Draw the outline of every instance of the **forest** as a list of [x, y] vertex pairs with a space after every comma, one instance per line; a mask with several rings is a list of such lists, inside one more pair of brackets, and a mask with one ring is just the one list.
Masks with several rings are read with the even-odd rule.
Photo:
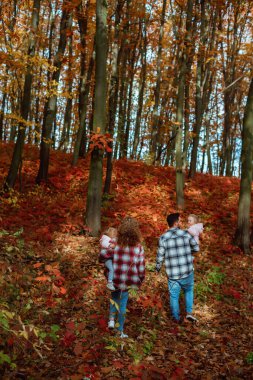
[[[252, 246], [253, 236], [251, 224], [253, 213], [251, 205], [253, 149], [253, 0], [247, 0], [58, 0], [12, 0], [0, 2], [0, 273], [0, 374], [2, 379], [61, 379], [65, 380], [110, 379], [248, 379], [252, 377], [253, 353], [253, 337]], [[146, 262], [146, 278], [139, 292], [131, 291], [126, 321], [129, 338], [123, 341], [109, 331], [107, 325], [107, 312], [110, 300], [102, 267], [98, 262], [99, 238], [104, 230], [110, 226], [118, 227], [125, 216], [137, 218], [140, 227]], [[194, 326], [186, 320], [179, 326], [170, 317], [168, 290], [164, 270], [158, 278], [154, 273], [158, 239], [167, 229], [166, 215], [180, 211], [183, 227], [187, 228], [188, 214], [197, 214], [205, 226], [199, 254], [195, 260], [195, 309], [200, 323]]]

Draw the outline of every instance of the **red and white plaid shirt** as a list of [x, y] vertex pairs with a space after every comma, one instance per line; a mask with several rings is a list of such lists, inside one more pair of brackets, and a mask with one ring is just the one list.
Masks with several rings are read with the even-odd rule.
[[[113, 259], [114, 277], [113, 281], [115, 288], [125, 290], [131, 287], [139, 287], [143, 281], [145, 277], [145, 266], [144, 251], [142, 246], [140, 245], [133, 247], [122, 247], [117, 244], [113, 250]], [[107, 255], [109, 256], [112, 250], [105, 250], [101, 249], [100, 255], [105, 259], [106, 253], [102, 251], [107, 251]]]

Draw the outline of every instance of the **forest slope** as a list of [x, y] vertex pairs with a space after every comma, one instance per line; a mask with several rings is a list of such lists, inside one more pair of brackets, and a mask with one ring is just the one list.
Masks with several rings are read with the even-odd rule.
[[[1, 270], [0, 294], [1, 298], [0, 313], [0, 362], [2, 366], [0, 373], [4, 379], [144, 379], [252, 379], [253, 351], [253, 339], [252, 256], [245, 256], [231, 242], [236, 225], [239, 179], [197, 174], [194, 180], [187, 180], [185, 188], [186, 210], [181, 214], [185, 227], [188, 214], [195, 213], [201, 217], [205, 230], [200, 253], [195, 261], [196, 290], [195, 311], [200, 323], [194, 327], [187, 321], [177, 326], [170, 318], [165, 272], [155, 277], [154, 266], [158, 236], [166, 229], [166, 214], [175, 211], [175, 173], [173, 168], [149, 166], [141, 162], [121, 160], [114, 163], [112, 195], [103, 201], [103, 229], [109, 225], [117, 226], [125, 215], [132, 215], [139, 221], [144, 241], [147, 263], [147, 273], [146, 280], [140, 292], [132, 294], [127, 316], [126, 331], [130, 338], [123, 341], [107, 330], [107, 316], [109, 300], [102, 269], [98, 262], [98, 239], [89, 237], [83, 222], [89, 166], [88, 160], [80, 160], [77, 167], [71, 168], [71, 156], [60, 152], [52, 152], [50, 163], [50, 183], [39, 187], [34, 185], [39, 162], [38, 150], [26, 145], [22, 170], [22, 177], [17, 185], [17, 190], [9, 195], [1, 194], [0, 222]], [[1, 144], [0, 149], [0, 180], [2, 184], [10, 163], [12, 146]]]

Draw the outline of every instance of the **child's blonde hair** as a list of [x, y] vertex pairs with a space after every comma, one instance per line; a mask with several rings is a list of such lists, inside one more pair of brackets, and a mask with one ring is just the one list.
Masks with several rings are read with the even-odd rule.
[[194, 214], [190, 214], [189, 217], [192, 217], [194, 220], [195, 224], [200, 222], [200, 218], [196, 215]]
[[110, 237], [111, 238], [116, 237], [117, 235], [117, 229], [113, 227], [111, 227], [107, 228], [104, 232], [104, 234]]

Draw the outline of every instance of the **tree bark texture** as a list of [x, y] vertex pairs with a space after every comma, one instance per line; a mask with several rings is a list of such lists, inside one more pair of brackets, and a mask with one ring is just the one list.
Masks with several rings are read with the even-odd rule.
[[[93, 132], [95, 133], [104, 134], [106, 127], [106, 101], [107, 79], [107, 50], [108, 46], [107, 25], [107, 2], [104, 0], [97, 0], [96, 7], [96, 45], [95, 50], [96, 54], [95, 65], [95, 99], [93, 125]], [[100, 233], [101, 225], [101, 212], [102, 190], [103, 158], [103, 152], [95, 147], [91, 155], [90, 171], [88, 184], [88, 188], [85, 220], [86, 224], [89, 228], [92, 235], [96, 236]]]
[[42, 134], [40, 148], [40, 164], [39, 169], [36, 180], [37, 183], [46, 182], [48, 178], [50, 147], [52, 143], [52, 130], [56, 114], [57, 104], [57, 90], [59, 82], [62, 65], [62, 60], [65, 52], [67, 41], [67, 31], [70, 30], [72, 23], [72, 15], [67, 7], [66, 7], [68, 1], [64, 0], [60, 28], [60, 37], [57, 51], [56, 55], [54, 59], [54, 63], [55, 71], [53, 72], [52, 79], [53, 87], [52, 95], [50, 95], [45, 104], [44, 111], [44, 116], [42, 130]]
[[241, 168], [241, 173], [240, 190], [238, 212], [237, 231], [236, 229], [235, 240], [236, 244], [242, 249], [244, 253], [250, 253], [251, 249], [250, 244], [250, 214], [251, 198], [252, 176], [252, 171], [253, 167], [252, 163], [253, 155], [253, 80], [252, 78], [249, 90], [244, 119], [243, 123], [242, 140]]
[[26, 127], [26, 123], [28, 120], [30, 110], [31, 102], [31, 97], [33, 74], [33, 68], [32, 59], [35, 55], [36, 35], [38, 28], [39, 22], [40, 4], [40, 0], [34, 0], [33, 5], [33, 9], [31, 23], [31, 28], [29, 36], [29, 40], [27, 56], [28, 60], [27, 70], [25, 75], [25, 79], [20, 109], [20, 115], [23, 120], [19, 125], [17, 140], [15, 144], [14, 150], [11, 163], [7, 177], [5, 182], [4, 187], [7, 190], [14, 187], [22, 160], [22, 156], [25, 138]]

